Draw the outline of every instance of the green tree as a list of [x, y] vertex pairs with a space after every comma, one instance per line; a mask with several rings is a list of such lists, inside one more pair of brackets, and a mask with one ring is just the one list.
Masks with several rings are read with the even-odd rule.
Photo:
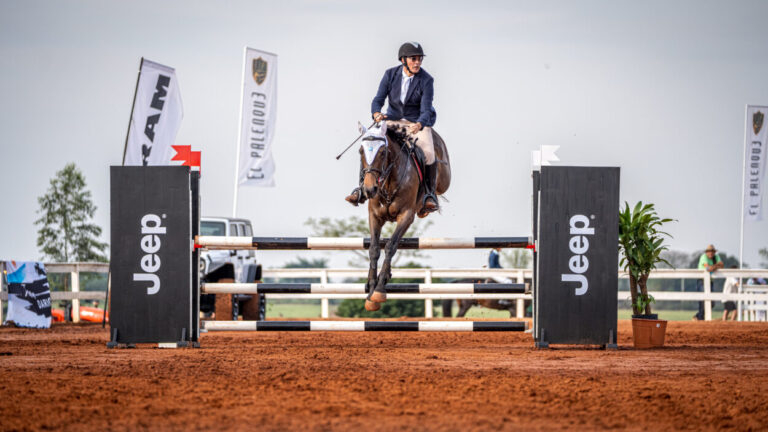
[[40, 218], [34, 222], [39, 226], [37, 244], [45, 258], [59, 262], [92, 261], [107, 262], [106, 254], [107, 244], [98, 240], [103, 230], [92, 221], [96, 208], [91, 199], [91, 193], [87, 190], [84, 176], [74, 163], [69, 163], [50, 180], [50, 184], [46, 194], [38, 198]]
[[[367, 219], [357, 216], [352, 216], [347, 218], [331, 218], [327, 217], [307, 219], [304, 224], [310, 227], [312, 231], [312, 236], [325, 237], [370, 237], [370, 232]], [[432, 221], [426, 221], [418, 218], [408, 229], [403, 237], [417, 237], [432, 225]], [[428, 257], [424, 252], [417, 250], [399, 250], [391, 262], [394, 268], [401, 259], [415, 259]], [[349, 261], [349, 265], [355, 267], [367, 267], [369, 258], [368, 251], [352, 251], [356, 257]], [[382, 228], [382, 238], [389, 238], [395, 230], [395, 224], [389, 223]]]
[[[389, 300], [381, 305], [383, 306], [377, 311], [369, 311], [365, 310], [363, 301], [351, 299], [345, 299], [339, 305], [336, 311], [336, 315], [343, 317], [383, 318], [388, 317], [394, 318], [399, 317], [424, 317], [424, 300]], [[393, 278], [389, 283], [421, 283], [422, 279]], [[422, 264], [411, 261], [400, 266], [400, 268], [424, 268]], [[357, 283], [365, 283], [365, 279], [360, 279]]]
[[532, 268], [532, 252], [528, 249], [510, 249], [502, 251], [501, 256], [505, 268], [523, 269]]

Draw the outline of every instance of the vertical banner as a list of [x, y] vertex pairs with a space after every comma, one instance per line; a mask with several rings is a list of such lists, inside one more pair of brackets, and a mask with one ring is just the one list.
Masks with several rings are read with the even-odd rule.
[[615, 167], [542, 166], [538, 178], [537, 221], [535, 225], [537, 262], [534, 293], [534, 337], [540, 347], [550, 343], [571, 344], [591, 344], [616, 347], [617, 321], [619, 193], [620, 169]]
[[19, 327], [49, 328], [51, 321], [51, 301], [50, 290], [47, 278], [47, 273], [42, 262], [29, 262], [7, 261], [5, 267], [7, 272], [8, 294], [8, 312], [6, 321], [12, 321]]
[[768, 106], [756, 106], [748, 105], [746, 112], [746, 122], [744, 160], [744, 175], [743, 182], [744, 188], [743, 195], [744, 205], [743, 212], [745, 221], [762, 221], [762, 211], [761, 207], [762, 197], [762, 185], [765, 174], [766, 154], [766, 142], [768, 125], [765, 124], [765, 118], [768, 113]]
[[271, 148], [275, 128], [277, 95], [277, 55], [245, 47], [241, 102], [241, 117], [238, 146], [238, 163], [235, 190], [241, 185], [271, 187], [275, 185], [274, 176], [275, 165], [272, 157]]
[[176, 136], [183, 116], [182, 102], [177, 78], [174, 69], [142, 58], [125, 148], [123, 165], [129, 166], [142, 165], [170, 165], [174, 152], [171, 146], [175, 143]]
[[184, 343], [193, 337], [197, 314], [192, 312], [192, 273], [197, 269], [192, 267], [192, 190], [190, 169], [184, 166], [114, 167], [110, 168], [111, 212], [111, 245], [110, 250], [111, 296], [109, 317], [113, 343]]

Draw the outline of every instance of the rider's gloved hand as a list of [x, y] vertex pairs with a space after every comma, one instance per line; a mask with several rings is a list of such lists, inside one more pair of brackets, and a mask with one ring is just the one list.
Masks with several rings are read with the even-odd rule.
[[378, 123], [385, 119], [385, 116], [379, 112], [377, 112], [373, 114], [373, 120]]

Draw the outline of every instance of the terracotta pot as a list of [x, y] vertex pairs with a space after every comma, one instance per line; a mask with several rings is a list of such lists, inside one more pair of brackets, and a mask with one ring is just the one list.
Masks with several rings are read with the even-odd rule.
[[664, 344], [664, 340], [667, 322], [666, 320], [633, 318], [632, 321], [634, 348], [649, 348], [662, 347]]

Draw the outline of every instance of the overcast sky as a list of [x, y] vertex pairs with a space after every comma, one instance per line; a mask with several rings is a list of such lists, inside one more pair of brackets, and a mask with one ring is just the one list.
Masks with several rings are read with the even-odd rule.
[[[395, 65], [398, 45], [409, 40], [421, 41], [427, 54], [423, 67], [435, 77], [436, 128], [447, 143], [453, 164], [453, 181], [442, 213], [429, 216], [435, 222], [426, 234], [437, 237], [529, 235], [530, 229], [530, 151], [542, 145], [559, 145], [562, 164], [621, 167], [621, 200], [654, 202], [662, 216], [679, 219], [670, 228], [672, 249], [692, 252], [712, 243], [727, 254], [738, 254], [745, 103], [768, 105], [768, 1], [447, 2], [271, 1], [0, 1], [0, 182], [4, 190], [0, 216], [0, 259], [40, 259], [36, 243], [37, 197], [45, 193], [50, 177], [70, 161], [82, 168], [97, 207], [96, 221], [109, 239], [109, 165], [120, 165], [140, 57], [176, 68], [185, 114], [177, 142], [203, 151], [203, 215], [231, 214], [243, 46], [258, 48], [279, 54], [277, 126], [274, 141], [276, 188], [241, 188], [238, 215], [252, 220], [258, 236], [308, 236], [307, 217], [365, 215], [365, 209], [352, 207], [342, 199], [356, 184], [358, 159], [353, 151], [337, 162], [334, 156], [356, 136], [356, 121], [369, 119], [370, 103], [384, 70]], [[487, 251], [435, 251], [425, 262], [434, 267], [479, 267], [486, 263]], [[768, 246], [768, 221], [746, 225], [745, 262], [758, 265], [757, 249]], [[279, 266], [298, 253], [264, 251], [257, 255], [267, 267]], [[348, 257], [322, 252], [305, 252], [307, 257], [332, 257], [331, 265], [344, 266]]]

